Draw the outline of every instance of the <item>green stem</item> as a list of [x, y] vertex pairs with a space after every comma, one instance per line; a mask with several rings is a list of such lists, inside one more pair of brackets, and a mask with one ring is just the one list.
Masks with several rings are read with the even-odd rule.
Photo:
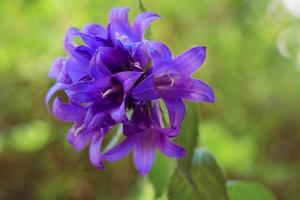
[[114, 137], [112, 138], [108, 145], [104, 148], [103, 152], [106, 152], [116, 145], [120, 139], [122, 135], [123, 130], [123, 126], [121, 125], [119, 125], [119, 126]]
[[146, 10], [146, 9], [142, 1], [143, 0], [138, 0], [140, 12], [145, 12]]

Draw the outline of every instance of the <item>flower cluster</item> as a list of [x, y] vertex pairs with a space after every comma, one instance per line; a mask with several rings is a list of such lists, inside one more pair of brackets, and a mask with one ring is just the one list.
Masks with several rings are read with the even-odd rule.
[[[74, 123], [67, 136], [68, 141], [79, 151], [89, 144], [90, 162], [100, 169], [104, 168], [103, 161], [115, 161], [123, 158], [133, 151], [135, 165], [142, 175], [147, 174], [153, 166], [157, 149], [167, 156], [177, 158], [185, 156], [185, 149], [175, 143], [171, 140], [179, 135], [181, 126], [185, 113], [184, 99], [196, 102], [214, 102], [214, 94], [209, 85], [190, 76], [203, 64], [206, 56], [206, 48], [202, 46], [197, 46], [186, 51], [174, 58], [169, 48], [161, 42], [145, 39], [144, 34], [151, 23], [160, 16], [151, 12], [144, 12], [138, 15], [132, 26], [128, 19], [128, 8], [115, 8], [110, 12], [109, 24], [105, 27], [98, 24], [89, 24], [82, 29], [70, 28], [66, 35], [64, 45], [68, 56], [59, 58], [54, 61], [49, 76], [57, 81], [48, 92], [46, 98], [46, 104], [50, 110], [50, 99], [59, 91], [64, 91], [68, 99], [68, 103], [56, 96], [53, 102], [52, 111], [55, 116], [62, 121]], [[124, 140], [104, 153], [101, 146], [110, 129], [118, 124], [122, 124]], [[168, 113], [168, 123], [164, 123], [162, 112], [161, 103], [165, 103]], [[79, 38], [83, 41], [81, 45], [74, 41]]]

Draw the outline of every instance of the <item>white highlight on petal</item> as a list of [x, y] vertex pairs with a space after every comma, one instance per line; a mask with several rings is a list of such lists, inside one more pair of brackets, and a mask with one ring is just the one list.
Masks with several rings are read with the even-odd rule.
[[125, 35], [121, 35], [120, 33], [116, 32], [116, 38], [122, 42], [125, 42], [129, 40], [129, 37]]

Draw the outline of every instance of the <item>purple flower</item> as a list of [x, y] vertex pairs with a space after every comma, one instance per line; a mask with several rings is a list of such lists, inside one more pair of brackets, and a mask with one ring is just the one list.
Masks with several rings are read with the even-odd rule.
[[115, 161], [121, 159], [125, 156], [129, 154], [131, 150], [133, 151], [135, 164], [142, 175], [147, 174], [150, 170], [155, 160], [156, 149], [158, 149], [165, 155], [170, 157], [179, 158], [185, 156], [185, 150], [180, 146], [174, 143], [170, 140], [170, 136], [167, 135], [169, 129], [163, 128], [162, 116], [160, 106], [158, 101], [154, 101], [150, 102], [145, 102], [145, 104], [139, 106], [135, 109], [130, 122], [129, 121], [125, 122], [123, 130], [126, 137], [126, 139], [118, 145], [111, 149], [103, 155], [103, 159], [109, 161]]
[[[81, 32], [78, 28], [70, 28], [65, 37], [65, 49], [69, 56], [56, 59], [48, 75], [57, 81], [46, 95], [46, 105], [50, 109], [49, 101], [58, 91], [63, 91], [69, 102], [63, 102], [60, 97], [55, 97], [52, 108], [53, 114], [59, 119], [65, 122], [74, 123], [67, 137], [68, 141], [79, 151], [89, 144], [90, 151], [90, 159], [93, 165], [100, 169], [104, 168], [103, 161], [115, 161], [121, 159], [133, 151], [135, 164], [142, 175], [148, 174], [155, 161], [155, 153], [157, 149], [167, 156], [177, 158], [185, 156], [185, 150], [180, 146], [172, 142], [172, 138], [180, 134], [180, 127], [185, 114], [185, 107], [183, 99], [199, 102], [214, 102], [213, 90], [205, 83], [190, 76], [203, 64], [206, 54], [206, 47], [194, 47], [173, 59], [172, 54], [167, 46], [160, 42], [145, 40], [144, 34], [150, 24], [160, 16], [151, 12], [145, 12], [138, 15], [132, 26], [128, 21], [128, 8], [116, 8], [111, 11], [109, 24], [105, 27], [98, 24], [90, 24], [84, 27]], [[119, 124], [123, 124], [124, 141], [113, 147], [106, 152], [102, 152], [102, 143], [111, 128]], [[162, 118], [162, 110], [159, 99], [163, 99], [168, 109], [170, 125], [164, 125]], [[84, 44], [80, 46], [74, 42], [74, 38], [80, 38]]]
[[149, 47], [153, 62], [153, 72], [147, 77], [135, 88], [131, 94], [133, 98], [141, 100], [154, 100], [159, 98], [163, 98], [166, 104], [170, 118], [170, 122], [173, 128], [179, 128], [185, 113], [185, 107], [182, 99], [185, 99], [196, 102], [214, 102], [215, 100], [214, 93], [208, 84], [198, 79], [191, 78], [191, 75], [204, 63], [206, 55], [206, 48], [201, 46], [195, 47], [188, 50], [178, 56], [174, 59], [172, 59], [172, 54], [168, 47], [161, 43], [157, 42], [149, 42]]

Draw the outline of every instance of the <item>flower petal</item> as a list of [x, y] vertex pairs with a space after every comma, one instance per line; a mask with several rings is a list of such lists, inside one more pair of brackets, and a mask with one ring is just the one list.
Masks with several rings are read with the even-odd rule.
[[134, 149], [134, 161], [137, 168], [141, 174], [143, 176], [149, 173], [156, 159], [156, 155], [155, 151], [156, 147], [150, 144], [145, 141], [146, 142], [139, 142], [135, 144]]
[[[134, 122], [132, 122], [128, 120], [128, 121], [123, 122], [123, 131], [124, 135], [129, 137], [130, 136], [134, 136], [136, 134], [141, 134], [139, 133], [143, 134], [141, 133], [145, 131], [141, 128], [137, 126], [137, 123], [135, 123], [135, 120], [131, 120]], [[133, 113], [133, 117], [134, 115], [136, 113]]]
[[90, 143], [89, 155], [91, 163], [97, 168], [100, 169], [104, 169], [104, 167], [102, 161], [101, 147], [104, 136], [102, 132], [101, 132], [99, 133], [98, 133], [93, 136], [91, 144]]
[[142, 72], [132, 71], [124, 71], [126, 72], [121, 72], [114, 74], [114, 77], [122, 84], [123, 88], [123, 89], [126, 95], [129, 91], [130, 91], [136, 82], [141, 76], [143, 74]]
[[93, 92], [88, 92], [82, 93], [78, 92], [70, 91], [67, 90], [66, 93], [71, 100], [79, 103], [87, 103], [99, 101], [100, 97], [101, 99], [101, 94], [100, 94]]
[[186, 152], [184, 148], [170, 141], [166, 136], [162, 135], [159, 138], [158, 136], [157, 146], [160, 150], [161, 152], [167, 156], [176, 158], [180, 158], [185, 156], [186, 154]]
[[73, 51], [76, 46], [77, 45], [73, 42], [73, 38], [79, 35], [79, 29], [72, 27], [67, 31], [65, 38], [65, 43], [64, 43], [66, 51], [70, 52]]
[[91, 66], [91, 73], [92, 77], [96, 80], [98, 80], [111, 75], [111, 73], [108, 69], [103, 63], [101, 60], [101, 52], [98, 50], [96, 50], [96, 52], [91, 60], [90, 64]]
[[73, 50], [78, 54], [76, 55], [80, 56], [85, 59], [90, 60], [91, 60], [92, 57], [95, 51], [95, 50], [92, 49], [86, 46], [80, 45], [78, 46]]
[[186, 78], [184, 79], [179, 79], [175, 80], [173, 85], [164, 85], [158, 86], [160, 92], [164, 97], [169, 98], [181, 97], [195, 102], [209, 102], [211, 103], [215, 101], [215, 99], [213, 91], [210, 86], [206, 83], [202, 81], [197, 79], [192, 79]]
[[92, 24], [88, 24], [84, 27], [82, 32], [85, 34], [87, 34], [97, 36], [101, 38], [106, 38], [107, 34], [107, 32], [106, 28], [100, 25], [100, 24], [90, 23]]
[[78, 45], [73, 41], [75, 37], [81, 36], [80, 35], [79, 29], [73, 27], [69, 29], [65, 37], [65, 41], [64, 43], [66, 51], [69, 52], [70, 55], [78, 61], [83, 63], [88, 64], [89, 60], [81, 55], [82, 54], [78, 54], [75, 50]]
[[76, 83], [69, 87], [66, 91], [67, 95], [73, 100], [79, 102], [92, 102], [100, 99], [101, 97], [101, 92], [108, 88], [109, 87], [111, 82], [109, 77], [105, 78], [104, 78], [98, 81], [85, 81]]
[[170, 138], [177, 137], [179, 135], [180, 131], [180, 128], [182, 127], [176, 127], [172, 128], [156, 128], [158, 131], [159, 132], [162, 134], [163, 134]]
[[67, 136], [67, 139], [70, 144], [78, 151], [79, 151], [83, 150], [86, 145], [91, 141], [92, 136], [91, 132], [86, 132], [86, 130], [83, 124], [79, 124], [81, 125], [76, 125], [72, 127]]
[[128, 17], [129, 8], [114, 8], [110, 13], [110, 21], [113, 31], [116, 36], [120, 36], [124, 35], [129, 36], [131, 35], [131, 27], [129, 22]]
[[131, 95], [132, 97], [137, 99], [140, 100], [151, 100], [156, 99], [160, 97], [160, 95], [157, 89], [156, 88], [154, 80], [154, 76], [152, 75], [149, 76], [139, 84], [136, 87], [132, 92]]
[[126, 66], [130, 66], [129, 60], [130, 62], [130, 56], [127, 51], [120, 46], [118, 46], [114, 48], [105, 47], [99, 48], [99, 55], [102, 63], [108, 68], [110, 72], [114, 73], [122, 71], [124, 71]]
[[119, 160], [125, 157], [129, 154], [131, 149], [132, 149], [133, 142], [132, 142], [131, 138], [127, 138], [119, 144], [109, 150], [103, 155], [103, 159], [111, 162]]
[[53, 103], [53, 107], [52, 109], [54, 116], [63, 121], [68, 122], [82, 122], [85, 116], [85, 110], [84, 108], [74, 104], [68, 103], [64, 103], [58, 98], [56, 98]]
[[47, 93], [45, 99], [45, 103], [47, 107], [47, 108], [50, 112], [50, 109], [51, 111], [49, 103], [53, 95], [57, 92], [61, 90], [67, 89], [66, 88], [70, 85], [61, 83], [57, 83], [53, 85]]
[[182, 75], [180, 76], [185, 76], [189, 77], [190, 76], [204, 63], [206, 56], [206, 47], [201, 46], [197, 46], [197, 47], [192, 48], [184, 52], [178, 56], [173, 60], [173, 64], [175, 65], [174, 70], [176, 70]]
[[110, 44], [110, 46], [114, 46], [116, 44], [117, 38], [116, 40], [115, 35], [116, 33], [114, 32], [114, 28], [112, 24], [113, 23], [109, 23], [107, 26], [107, 37], [108, 41]]
[[150, 114], [152, 121], [153, 125], [160, 127], [163, 127], [164, 126], [162, 110], [159, 100], [153, 100], [155, 101], [151, 101], [151, 109], [150, 107], [151, 111], [150, 110], [151, 114], [151, 116]]
[[73, 82], [77, 82], [88, 75], [89, 75], [90, 71], [89, 64], [79, 62], [76, 60], [72, 58], [70, 58], [66, 61], [65, 66], [65, 70], [66, 72], [69, 76], [72, 81]]
[[107, 40], [107, 32], [106, 28], [100, 25], [101, 24], [97, 24], [91, 23], [93, 24], [89, 24], [84, 27], [82, 33], [80, 33], [80, 35], [83, 41], [90, 47], [94, 49], [100, 48], [98, 47], [100, 46], [108, 46], [109, 44]]
[[111, 117], [117, 122], [121, 122], [125, 120], [126, 118], [125, 102], [124, 99], [122, 103], [117, 109], [114, 109], [111, 113]]
[[80, 36], [85, 43], [91, 48], [96, 50], [97, 49], [101, 46], [109, 46], [109, 41], [108, 43], [107, 39], [104, 39], [100, 37], [94, 35], [82, 33], [80, 33]]
[[151, 59], [149, 53], [148, 48], [145, 43], [146, 42], [140, 42], [137, 47], [134, 48], [133, 59], [134, 57], [134, 62], [135, 62], [133, 66], [133, 70], [137, 70], [142, 71], [151, 64]]
[[[87, 116], [85, 120], [85, 124], [89, 124], [88, 125], [87, 131], [89, 132], [93, 132], [98, 131], [102, 128], [108, 127], [103, 125], [105, 124], [101, 123], [104, 122], [105, 117], [108, 115], [106, 112], [100, 112], [102, 113], [98, 113], [92, 116]], [[90, 118], [92, 119], [87, 119]]]
[[152, 12], [147, 12], [149, 11], [145, 12], [144, 12], [138, 15], [135, 21], [133, 26], [135, 34], [137, 34], [137, 37], [140, 39], [138, 40], [142, 40], [143, 37], [145, 32], [152, 22], [161, 17], [157, 14]]
[[170, 124], [172, 128], [178, 128], [181, 126], [181, 122], [183, 121], [185, 114], [186, 110], [184, 102], [180, 99], [182, 98], [164, 98], [164, 100], [166, 104], [168, 111], [170, 120]]
[[154, 67], [158, 68], [161, 63], [163, 62], [167, 62], [171, 63], [172, 59], [172, 53], [170, 49], [169, 49], [167, 45], [163, 44], [162, 42], [154, 41], [149, 41], [147, 44], [148, 47], [151, 55]]
[[64, 57], [60, 57], [60, 58], [55, 59], [53, 63], [52, 64], [51, 70], [49, 72], [49, 77], [53, 79], [56, 79], [59, 75], [61, 71], [63, 68], [63, 66], [66, 60]]
[[84, 81], [76, 83], [72, 85], [68, 88], [68, 90], [81, 93], [94, 92], [100, 92], [109, 87], [111, 83], [110, 77], [105, 77], [107, 78], [102, 78], [101, 80], [95, 81]]

